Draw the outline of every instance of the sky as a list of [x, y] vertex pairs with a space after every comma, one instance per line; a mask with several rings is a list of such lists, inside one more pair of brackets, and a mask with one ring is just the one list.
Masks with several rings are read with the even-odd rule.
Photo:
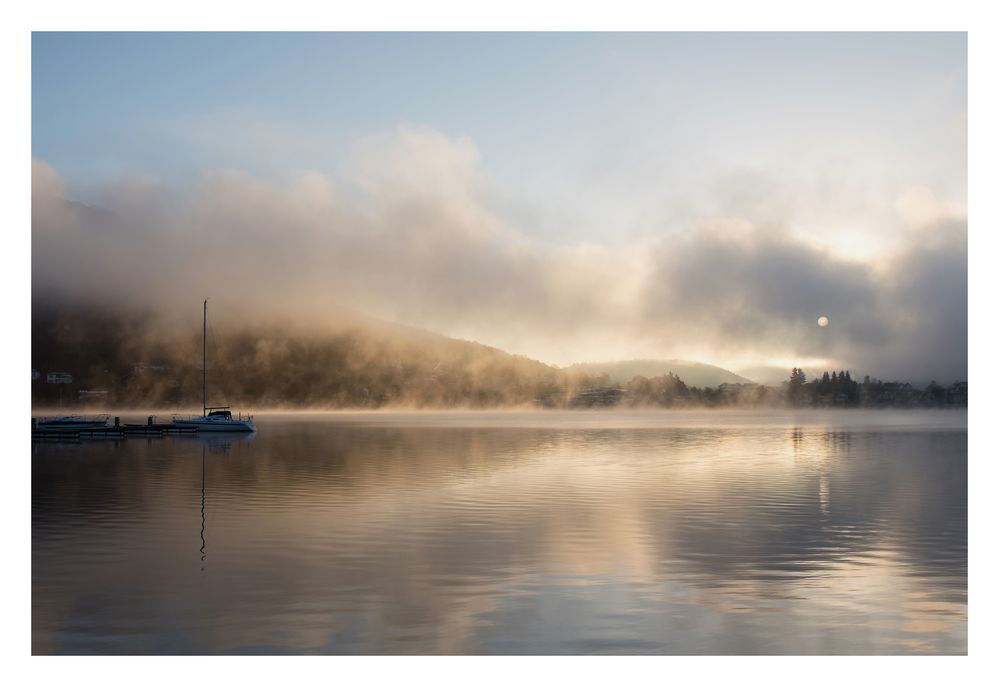
[[716, 364], [768, 382], [797, 364], [811, 370], [850, 368], [857, 375], [949, 382], [967, 377], [967, 54], [965, 34], [886, 33], [386, 34], [108, 34], [34, 33], [32, 41], [32, 283], [35, 296], [67, 293], [186, 309], [209, 293], [224, 308], [321, 320], [344, 308], [495, 346], [555, 364], [633, 358], [684, 358]]

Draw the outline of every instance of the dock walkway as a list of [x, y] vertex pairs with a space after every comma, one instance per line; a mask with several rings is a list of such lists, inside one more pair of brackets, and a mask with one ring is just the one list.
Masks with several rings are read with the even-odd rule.
[[192, 434], [197, 432], [196, 428], [162, 423], [156, 424], [148, 423], [146, 424], [128, 424], [84, 429], [32, 428], [32, 441], [67, 441], [78, 442], [84, 439], [124, 439], [130, 436], [163, 436], [177, 434]]

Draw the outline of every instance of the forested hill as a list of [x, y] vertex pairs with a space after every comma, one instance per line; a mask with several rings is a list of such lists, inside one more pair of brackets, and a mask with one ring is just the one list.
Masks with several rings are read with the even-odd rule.
[[[453, 339], [417, 329], [368, 320], [356, 320], [322, 332], [283, 325], [240, 325], [229, 322], [222, 328], [209, 327], [209, 403], [258, 407], [426, 407], [562, 405], [574, 389], [560, 369], [476, 343]], [[35, 305], [32, 315], [32, 366], [41, 376], [32, 382], [32, 404], [75, 403], [79, 397], [109, 407], [200, 407], [202, 396], [201, 370], [202, 342], [200, 326], [170, 327], [151, 313], [114, 312], [98, 307]], [[73, 382], [65, 385], [45, 383], [48, 372], [71, 373]]]
[[672, 373], [689, 386], [704, 387], [715, 387], [722, 384], [745, 384], [753, 381], [723, 368], [707, 364], [685, 360], [625, 360], [600, 363], [585, 363], [569, 366], [565, 370], [592, 376], [606, 375], [611, 383], [623, 385], [637, 376], [652, 378], [658, 377]]

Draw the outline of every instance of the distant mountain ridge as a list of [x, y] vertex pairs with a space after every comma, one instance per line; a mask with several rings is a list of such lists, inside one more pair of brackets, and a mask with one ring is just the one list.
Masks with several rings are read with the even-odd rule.
[[626, 360], [595, 363], [580, 363], [562, 368], [567, 372], [576, 372], [592, 376], [607, 374], [613, 384], [625, 384], [636, 376], [650, 378], [662, 376], [671, 372], [689, 386], [704, 387], [715, 387], [725, 383], [737, 384], [754, 383], [753, 381], [720, 367], [695, 361], [679, 360]]

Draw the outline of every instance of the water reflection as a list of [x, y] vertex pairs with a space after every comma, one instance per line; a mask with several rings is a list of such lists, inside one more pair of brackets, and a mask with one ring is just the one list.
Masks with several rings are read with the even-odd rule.
[[213, 454], [224, 454], [230, 452], [234, 446], [246, 446], [252, 443], [256, 437], [256, 433], [230, 433], [226, 432], [208, 433], [193, 433], [176, 434], [171, 440], [181, 443], [201, 445]]
[[225, 455], [230, 453], [234, 444], [249, 444], [255, 436], [251, 433], [245, 434], [197, 434], [181, 435], [182, 440], [194, 441], [202, 446], [201, 465], [201, 500], [200, 559], [202, 563], [201, 571], [205, 570], [205, 562], [207, 557], [205, 533], [206, 525], [206, 510], [205, 506], [206, 488], [206, 455], [208, 451], [215, 455]]
[[205, 570], [204, 563], [206, 558], [205, 523], [205, 447], [202, 448], [201, 473], [201, 528], [200, 533], [201, 545], [200, 549], [202, 565], [201, 571]]
[[[850, 431], [813, 426], [714, 428], [406, 427], [357, 425], [290, 418], [267, 423], [256, 438], [219, 449], [190, 440], [36, 451], [33, 467], [33, 632], [35, 652], [589, 653], [960, 653], [966, 651], [966, 431]], [[185, 500], [197, 448], [201, 448], [201, 572], [193, 579], [183, 566]], [[212, 481], [213, 566], [205, 569], [205, 493]], [[130, 544], [127, 555], [109, 550], [108, 538]]]

